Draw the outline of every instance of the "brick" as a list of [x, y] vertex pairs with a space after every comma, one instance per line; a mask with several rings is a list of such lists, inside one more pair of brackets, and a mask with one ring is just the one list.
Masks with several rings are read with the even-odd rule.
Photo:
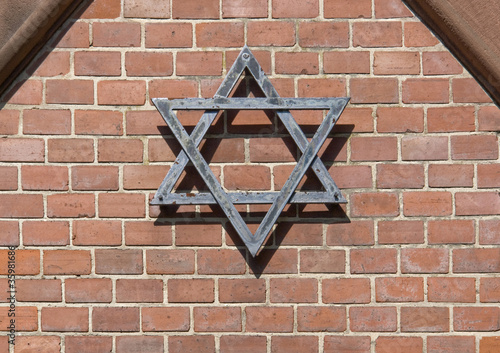
[[23, 115], [23, 133], [26, 135], [41, 135], [50, 134], [69, 135], [71, 132], [71, 110], [34, 109], [32, 110], [24, 110]]
[[341, 307], [300, 306], [297, 310], [297, 330], [303, 332], [341, 332], [346, 330], [346, 309]]
[[300, 271], [303, 273], [345, 273], [345, 252], [342, 250], [302, 250], [300, 254]]
[[353, 46], [358, 47], [358, 46], [365, 47], [398, 47], [402, 46], [402, 26], [400, 22], [391, 22], [380, 21], [376, 22], [355, 22], [353, 25]]
[[298, 254], [296, 249], [279, 249], [277, 250], [261, 250], [258, 257], [250, 259], [249, 265], [251, 273], [255, 273], [260, 274], [264, 273], [269, 274], [274, 274], [297, 273], [298, 269]]
[[326, 236], [327, 236], [326, 241], [327, 245], [332, 246], [349, 246], [370, 245], [374, 245], [374, 226], [372, 221], [352, 221], [348, 223], [337, 223], [328, 225]]
[[495, 106], [481, 106], [478, 112], [478, 131], [496, 131], [500, 130], [500, 110]]
[[193, 43], [192, 26], [190, 23], [179, 23], [146, 23], [145, 28], [145, 44], [146, 48], [187, 48], [191, 47]]
[[459, 62], [448, 52], [424, 52], [422, 55], [423, 75], [458, 75], [463, 73], [463, 68]]
[[6, 246], [17, 246], [20, 244], [19, 233], [19, 226], [18, 222], [14, 221], [0, 221], [0, 243]]
[[5, 162], [43, 162], [45, 154], [45, 145], [42, 139], [9, 138], [11, 139], [0, 139], [0, 161]]
[[139, 331], [140, 325], [140, 315], [139, 308], [125, 307], [94, 307], [92, 311], [92, 330], [96, 332], [134, 332]]
[[214, 281], [211, 279], [169, 279], [167, 284], [168, 292], [168, 303], [214, 303]]
[[483, 160], [488, 159], [498, 159], [498, 138], [494, 135], [465, 135], [463, 136], [451, 136], [451, 155], [452, 159], [458, 160], [481, 159]]
[[382, 248], [378, 248], [376, 249], [354, 249], [350, 251], [350, 264], [352, 274], [369, 273], [396, 273], [397, 269], [397, 254], [396, 249]]
[[143, 162], [143, 142], [138, 139], [100, 139], [98, 145], [98, 162]]
[[125, 66], [126, 72], [128, 77], [139, 76], [170, 76], [173, 72], [173, 57], [172, 53], [141, 52], [127, 52], [125, 56]]
[[404, 81], [402, 85], [402, 97], [403, 103], [449, 103], [449, 83], [448, 79], [434, 78], [428, 78], [424, 79], [416, 78], [409, 78]]
[[43, 88], [43, 83], [39, 80], [32, 79], [30, 80], [23, 81], [16, 85], [12, 90], [8, 92], [6, 97], [3, 98], [3, 101], [6, 101], [11, 104], [30, 105], [38, 105], [42, 104]]
[[401, 141], [401, 152], [403, 160], [444, 160], [448, 159], [448, 138], [445, 136], [404, 136]]
[[378, 161], [387, 160], [392, 161], [397, 160], [397, 137], [353, 137], [351, 140], [351, 161]]
[[196, 41], [198, 46], [205, 47], [241, 47], [244, 43], [244, 24], [241, 22], [223, 22], [219, 23], [202, 23], [196, 24]]
[[93, 25], [93, 46], [98, 47], [137, 47], [141, 45], [141, 26], [139, 23], [125, 22], [95, 22]]
[[171, 245], [172, 241], [171, 226], [167, 223], [161, 223], [146, 221], [142, 221], [136, 222], [133, 221], [129, 222], [125, 222], [125, 245], [144, 245], [148, 246]]
[[471, 353], [475, 352], [475, 341], [473, 336], [427, 336], [427, 352], [431, 353], [448, 352], [456, 352]]
[[272, 303], [314, 303], [318, 301], [317, 294], [318, 285], [316, 279], [309, 278], [293, 279], [288, 278], [286, 279], [276, 278], [270, 280], [270, 299]]
[[46, 102], [49, 104], [94, 104], [94, 85], [92, 80], [73, 79], [73, 80], [54, 79], [46, 81]]
[[99, 216], [102, 217], [125, 218], [141, 218], [145, 216], [145, 210], [144, 195], [140, 194], [124, 193], [100, 193], [98, 202]]
[[125, 0], [124, 5], [124, 17], [129, 18], [170, 18], [170, 1], [166, 0], [155, 1], [151, 0], [142, 1], [136, 0]]
[[500, 165], [496, 164], [487, 165], [485, 164], [478, 164], [477, 169], [477, 182], [479, 188], [494, 188], [500, 186]]
[[367, 0], [361, 0], [354, 2], [347, 0], [324, 0], [324, 14], [325, 18], [370, 18], [372, 15], [371, 1]]
[[410, 353], [419, 353], [423, 351], [423, 341], [421, 337], [388, 337], [380, 336], [376, 339], [375, 346], [375, 353], [388, 353], [402, 351]]
[[222, 18], [266, 18], [268, 15], [268, 0], [259, 0], [251, 2], [240, 0], [222, 0]]
[[496, 303], [500, 302], [500, 279], [493, 277], [482, 277], [480, 280], [480, 291], [479, 289], [480, 297], [480, 303]]
[[120, 16], [121, 5], [119, 0], [96, 0], [89, 6], [83, 14], [81, 18], [92, 19], [111, 19], [116, 18]]
[[5, 218], [42, 218], [44, 213], [43, 208], [43, 196], [40, 194], [0, 194], [0, 217]]
[[[479, 348], [481, 353], [493, 353], [499, 349], [500, 347], [500, 339], [497, 335], [496, 337], [483, 337], [481, 338]], [[473, 337], [470, 337], [469, 341], [472, 341]], [[474, 345], [471, 351], [472, 352], [474, 352]]]
[[[198, 250], [198, 259], [197, 261], [199, 274], [243, 274], [246, 269], [244, 256], [237, 250], [219, 249], [201, 250]], [[205, 234], [201, 232], [197, 234]]]
[[195, 332], [237, 332], [242, 330], [242, 321], [240, 308], [236, 307], [197, 307], [193, 309], [194, 327]]
[[190, 321], [189, 308], [185, 307], [153, 307], [149, 308], [145, 307], [142, 310], [142, 319], [143, 331], [159, 332], [172, 331], [176, 331], [180, 332], [189, 330], [190, 326]]
[[75, 22], [67, 30], [62, 37], [58, 42], [56, 46], [58, 48], [89, 48], [90, 41], [89, 40], [89, 24], [85, 22]]
[[[16, 306], [15, 319], [16, 332], [23, 331], [37, 331], [38, 327], [38, 322], [37, 307]], [[7, 327], [10, 323], [10, 320], [8, 316], [9, 307], [0, 307], [0, 325], [5, 332]], [[18, 339], [23, 337], [15, 337]], [[19, 345], [22, 346], [22, 343]]]
[[65, 139], [48, 139], [48, 162], [55, 162], [70, 163], [77, 162], [94, 162], [94, 143], [92, 139], [63, 138]]
[[267, 344], [265, 336], [261, 336], [235, 335], [234, 336], [228, 335], [223, 335], [220, 339], [220, 353], [250, 353], [260, 351], [265, 352]]
[[349, 51], [345, 52], [337, 51], [323, 53], [323, 71], [326, 73], [346, 73], [344, 74], [353, 73], [366, 74], [370, 73], [370, 53], [367, 51]]
[[449, 332], [449, 308], [443, 307], [401, 307], [401, 332]]
[[204, 335], [197, 335], [193, 336], [169, 336], [168, 340], [169, 352], [174, 353], [194, 352], [205, 353], [210, 353], [215, 352], [215, 341], [214, 336]]
[[251, 332], [292, 332], [293, 328], [293, 307], [274, 307], [268, 306], [264, 307], [250, 306], [245, 307], [246, 317], [246, 331]]
[[397, 0], [375, 0], [375, 18], [391, 18], [412, 17], [412, 14], [405, 5], [401, 1]]
[[456, 78], [452, 80], [453, 101], [457, 103], [490, 103], [491, 99], [485, 92], [482, 88], [474, 78]]
[[[220, 224], [202, 224], [198, 225], [188, 224], [180, 224], [176, 226], [176, 245], [181, 246], [220, 246], [222, 243], [222, 230]], [[203, 234], [202, 238], [199, 234]]]
[[500, 328], [500, 309], [497, 307], [456, 307], [453, 312], [453, 326], [456, 331], [498, 331]]
[[163, 250], [146, 250], [146, 265], [148, 274], [193, 274], [195, 267], [195, 256], [193, 250]]
[[157, 189], [161, 183], [168, 171], [169, 167], [158, 165], [129, 165], [123, 167], [123, 188], [126, 190], [140, 190]]
[[482, 273], [491, 273], [498, 272], [500, 268], [500, 264], [497, 259], [500, 255], [500, 249], [496, 248], [481, 248], [479, 249], [457, 249], [453, 250], [453, 271], [456, 273], [473, 273], [477, 272]]
[[471, 244], [475, 242], [475, 231], [474, 222], [471, 220], [432, 220], [428, 222], [428, 244]]
[[0, 112], [0, 134], [5, 135], [14, 135], [18, 133], [19, 127], [19, 120], [20, 112], [16, 110], [12, 110], [2, 109]]
[[462, 164], [458, 165], [446, 164], [430, 164], [428, 168], [428, 183], [430, 187], [473, 187], [474, 168], [473, 165], [468, 165]]
[[377, 302], [420, 302], [424, 300], [424, 283], [422, 278], [410, 277], [387, 277], [383, 278], [375, 278], [375, 293]]
[[280, 223], [275, 230], [276, 242], [285, 245], [322, 245], [323, 241], [322, 236], [323, 231], [321, 225], [319, 224], [297, 223], [293, 224], [288, 222], [286, 223]]
[[25, 280], [16, 280], [16, 299], [21, 302], [60, 302], [62, 299], [61, 280], [57, 279], [29, 279]]
[[95, 216], [95, 199], [93, 194], [86, 194], [70, 193], [68, 194], [55, 194], [47, 196], [47, 216], [53, 218], [70, 218], [74, 217], [79, 218], [90, 218]]
[[456, 212], [455, 210], [456, 215], [495, 215], [500, 213], [500, 198], [498, 194], [494, 192], [478, 192], [476, 193], [456, 193], [455, 198]]
[[448, 249], [442, 248], [406, 248], [401, 250], [401, 273], [449, 273], [449, 253]]
[[403, 211], [405, 216], [444, 216], [452, 214], [452, 195], [448, 192], [441, 192], [434, 191], [430, 192], [403, 192]]
[[70, 275], [81, 275], [90, 274], [91, 270], [91, 256], [90, 251], [84, 250], [45, 250], [43, 254], [43, 271], [44, 275], [61, 275], [65, 274]]
[[293, 74], [310, 75], [319, 74], [319, 67], [318, 54], [311, 52], [277, 52], [275, 55], [275, 70], [277, 74]]
[[349, 45], [349, 28], [347, 22], [300, 22], [299, 27], [299, 43], [301, 47], [309, 47], [313, 48], [322, 47], [328, 47], [347, 48]]
[[[25, 352], [34, 351], [42, 353], [56, 352], [60, 352], [61, 346], [61, 337], [42, 335], [44, 336], [20, 336], [16, 337], [15, 344], [15, 350], [19, 352]], [[8, 347], [7, 350], [1, 352], [8, 352]], [[7, 343], [7, 339], [5, 342]]]
[[65, 336], [65, 347], [67, 353], [86, 353], [107, 352], [112, 352], [113, 339], [112, 337], [100, 336]]
[[233, 165], [224, 167], [224, 173], [225, 177], [224, 182], [225, 187], [230, 190], [269, 190], [271, 186], [270, 181], [271, 177], [270, 170], [267, 166], [248, 166], [250, 165], [232, 166]]
[[76, 76], [121, 76], [121, 52], [87, 51], [74, 52], [74, 71]]
[[28, 221], [23, 223], [23, 242], [25, 246], [48, 246], [69, 245], [69, 222], [65, 221]]
[[135, 303], [142, 302], [159, 303], [163, 302], [163, 281], [159, 279], [118, 279], [116, 282], [116, 301], [124, 303]]
[[25, 165], [21, 167], [21, 181], [23, 190], [40, 190], [61, 191], [68, 190], [68, 186], [69, 182], [68, 177], [68, 168], [60, 166], [39, 166]]
[[208, 75], [217, 76], [222, 74], [222, 52], [181, 52], [177, 54], [176, 62], [177, 68], [176, 74], [180, 76], [201, 76]]
[[149, 352], [162, 352], [164, 345], [164, 338], [160, 336], [120, 336], [116, 338], [116, 343], [117, 353], [133, 353], [138, 351]]
[[321, 97], [342, 96], [346, 96], [346, 84], [345, 80], [341, 79], [300, 79], [298, 82], [298, 95], [301, 97]]
[[118, 167], [112, 166], [76, 166], [72, 168], [72, 179], [71, 181], [73, 190], [106, 190], [115, 191], [119, 189], [118, 172], [119, 172]]
[[296, 43], [295, 34], [295, 24], [290, 21], [260, 21], [256, 22], [248, 22], [248, 45], [253, 46], [292, 46]]
[[[354, 165], [350, 166], [337, 166], [330, 168], [329, 172], [335, 181], [338, 187], [342, 189], [351, 188], [368, 188], [372, 187], [372, 170], [371, 166]], [[276, 173], [275, 175], [275, 181], [276, 179]]]
[[371, 352], [371, 340], [369, 336], [325, 336], [324, 343], [324, 352], [327, 353], [346, 352], [353, 351], [357, 353], [367, 353]]
[[262, 279], [255, 279], [251, 278], [247, 279], [229, 279], [221, 278], [218, 283], [219, 287], [219, 301], [222, 303], [263, 303], [266, 299], [266, 282]]
[[41, 325], [42, 331], [51, 332], [87, 332], [89, 327], [88, 308], [53, 307], [46, 307], [41, 309]]
[[76, 110], [74, 118], [75, 120], [75, 133], [85, 135], [123, 135], [123, 114], [117, 111], [89, 110]]
[[377, 132], [399, 132], [403, 133], [410, 132], [422, 132], [424, 125], [424, 114], [422, 108], [380, 107], [377, 110]]
[[394, 332], [397, 328], [397, 313], [395, 307], [352, 307], [349, 309], [350, 325], [351, 330], [355, 332]]
[[395, 216], [399, 215], [399, 202], [397, 194], [393, 193], [357, 193], [351, 195], [350, 199], [351, 205], [351, 217], [382, 216]]
[[154, 80], [149, 83], [150, 97], [157, 98], [167, 98], [172, 99], [191, 98], [197, 96], [198, 86], [195, 81], [187, 80]]
[[80, 245], [84, 246], [93, 245], [121, 245], [121, 221], [113, 221], [91, 220], [89, 221], [73, 221], [73, 237], [72, 235], [73, 245]]
[[412, 188], [419, 189], [424, 187], [425, 182], [424, 169], [422, 165], [406, 164], [379, 164], [377, 167], [377, 177], [376, 182], [378, 188]]
[[352, 78], [350, 82], [350, 87], [351, 103], [361, 103], [359, 104], [368, 103], [395, 103], [399, 102], [399, 91], [397, 78]]
[[420, 55], [416, 52], [374, 52], [374, 62], [373, 66], [375, 75], [416, 75], [420, 73]]
[[98, 89], [98, 105], [144, 105], [146, 97], [146, 85], [145, 81], [136, 81], [114, 80], [98, 81], [97, 91]]
[[33, 74], [33, 76], [50, 77], [65, 75], [69, 73], [70, 69], [70, 53], [67, 51], [53, 51], [47, 54], [47, 55], [39, 65], [33, 65], [33, 69], [36, 69]]
[[183, 18], [192, 19], [200, 19], [219, 18], [219, 2], [214, 0], [210, 0], [200, 3], [194, 0], [180, 1], [182, 0], [172, 0], [172, 17], [175, 19]]
[[500, 220], [479, 220], [479, 244], [485, 245], [489, 244], [490, 245], [500, 245]]
[[435, 277], [427, 280], [428, 287], [427, 291], [428, 295], [428, 300], [431, 302], [455, 302], [472, 303], [476, 301], [475, 278]]
[[272, 3], [272, 18], [313, 18], [319, 16], [319, 2], [315, 0], [297, 1], [281, 0], [274, 0]]
[[439, 43], [438, 39], [436, 38], [424, 24], [419, 21], [417, 22], [404, 22], [404, 42], [406, 47], [433, 47]]
[[319, 347], [318, 344], [318, 337], [310, 336], [299, 336], [296, 335], [292, 336], [273, 336], [271, 339], [271, 352], [274, 353], [284, 352], [297, 353], [308, 353], [317, 352]]
[[[252, 53], [261, 66], [265, 73], [269, 75], [271, 74], [271, 62], [272, 60], [270, 51], [266, 50], [253, 50]], [[212, 80], [208, 79], [206, 80], [201, 80], [201, 93], [202, 97], [211, 98], [216, 92], [222, 82], [221, 78]], [[240, 52], [235, 50], [233, 51], [226, 51], [226, 68], [229, 69], [233, 65], [237, 58]], [[255, 82], [250, 82], [250, 86], [251, 84], [257, 85]]]
[[108, 278], [69, 278], [65, 280], [65, 300], [69, 303], [110, 303], [112, 300], [112, 281]]
[[138, 249], [95, 249], [95, 270], [96, 274], [143, 274], [142, 250]]

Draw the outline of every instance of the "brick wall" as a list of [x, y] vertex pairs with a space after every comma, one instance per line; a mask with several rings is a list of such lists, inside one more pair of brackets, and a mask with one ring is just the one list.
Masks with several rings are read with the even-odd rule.
[[[0, 244], [16, 245], [17, 303], [15, 352], [172, 352], [472, 352], [500, 352], [500, 216], [499, 111], [470, 76], [420, 22], [397, 0], [170, 0], [96, 0], [69, 21], [5, 98], [0, 113]], [[252, 260], [218, 207], [200, 206], [154, 207], [147, 204], [181, 149], [150, 102], [150, 98], [212, 97], [244, 43], [250, 47], [282, 97], [351, 96], [351, 102], [319, 154], [349, 202], [346, 206], [304, 205], [287, 207], [261, 255]], [[297, 159], [298, 150], [272, 112], [221, 113], [200, 149], [227, 190], [280, 190]], [[302, 129], [312, 136], [322, 119], [322, 112], [293, 112]], [[269, 206], [237, 206], [254, 231]], [[178, 183], [178, 190], [206, 190], [193, 168]], [[234, 96], [261, 96], [254, 82], [244, 77], [235, 89]], [[0, 287], [6, 292], [8, 252], [0, 249]], [[185, 112], [178, 116], [189, 131], [197, 122], [201, 113]], [[0, 329], [6, 333], [8, 303], [2, 294], [0, 306]], [[313, 191], [319, 185], [314, 175], [307, 175], [300, 188]], [[8, 352], [6, 334], [0, 336], [0, 352]]]

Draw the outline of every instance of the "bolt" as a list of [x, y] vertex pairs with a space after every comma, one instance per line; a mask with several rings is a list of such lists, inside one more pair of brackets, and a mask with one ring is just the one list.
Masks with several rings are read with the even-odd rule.
[[244, 53], [243, 55], [243, 59], [248, 60], [250, 56], [248, 53]]

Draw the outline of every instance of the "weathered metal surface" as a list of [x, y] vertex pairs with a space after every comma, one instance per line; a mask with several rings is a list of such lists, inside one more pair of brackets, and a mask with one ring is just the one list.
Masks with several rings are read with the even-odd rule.
[[[281, 98], [276, 91], [249, 49], [245, 45], [213, 99], [197, 99], [171, 100], [160, 98], [152, 100], [183, 149], [160, 186], [151, 203], [156, 205], [189, 204], [219, 204], [233, 226], [249, 250], [252, 256], [256, 255], [287, 203], [347, 203], [317, 154], [348, 102], [349, 98]], [[225, 192], [198, 149], [198, 146], [218, 113], [221, 109], [272, 109], [277, 111], [278, 116], [303, 153], [280, 192], [229, 193]], [[310, 142], [307, 139], [290, 113], [289, 109], [329, 109], [328, 113]], [[171, 192], [189, 160], [191, 161], [208, 187], [211, 193], [178, 194]], [[251, 73], [267, 98], [227, 98], [245, 68]], [[272, 205], [255, 233], [251, 232], [234, 205], [241, 204], [260, 204], [271, 203]], [[180, 109], [201, 109], [206, 111], [190, 136], [185, 130], [173, 110]], [[325, 192], [298, 192], [294, 191], [310, 166], [325, 188]]]

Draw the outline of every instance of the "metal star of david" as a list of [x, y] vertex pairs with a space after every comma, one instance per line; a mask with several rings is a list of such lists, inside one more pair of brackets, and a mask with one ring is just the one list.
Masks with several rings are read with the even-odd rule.
[[[155, 205], [208, 204], [218, 203], [253, 257], [256, 256], [287, 203], [347, 203], [345, 199], [317, 154], [350, 99], [346, 97], [334, 98], [281, 98], [249, 49], [245, 45], [215, 95], [213, 99], [199, 99], [195, 98], [170, 100], [165, 98], [154, 98], [153, 102], [181, 146], [182, 150], [157, 191], [151, 203]], [[269, 109], [276, 110], [278, 116], [301, 151], [302, 155], [291, 173], [289, 178], [279, 192], [226, 192], [221, 185], [198, 149], [198, 147], [220, 110], [260, 110]], [[291, 109], [311, 110], [316, 109], [329, 109], [328, 113], [310, 142], [307, 139], [290, 112]], [[190, 160], [208, 187], [211, 193], [172, 193], [175, 184]], [[267, 98], [227, 98], [245, 69], [253, 76]], [[253, 234], [235, 207], [234, 204], [272, 204], [255, 233]], [[185, 130], [173, 110], [206, 110], [190, 136]], [[324, 187], [325, 191], [313, 192], [300, 192], [295, 189], [310, 166]]]

